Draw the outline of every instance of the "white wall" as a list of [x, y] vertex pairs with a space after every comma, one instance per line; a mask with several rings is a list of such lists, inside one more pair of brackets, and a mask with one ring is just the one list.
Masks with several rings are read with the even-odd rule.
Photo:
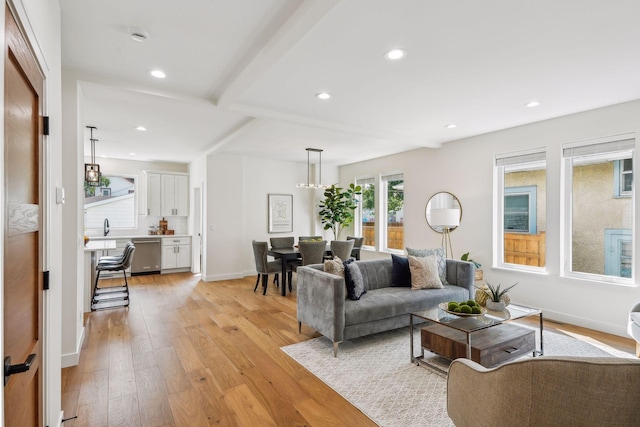
[[[61, 422], [61, 404], [60, 353], [61, 349], [60, 330], [62, 270], [62, 253], [61, 246], [63, 206], [55, 203], [55, 188], [63, 186], [62, 175], [63, 159], [61, 147], [62, 143], [61, 70], [60, 8], [58, 1], [40, 0], [9, 0], [9, 4], [24, 28], [45, 76], [45, 89], [43, 102], [44, 114], [50, 116], [50, 136], [45, 139], [45, 154], [42, 160], [47, 164], [44, 171], [43, 206], [45, 210], [44, 241], [45, 258], [43, 268], [50, 271], [50, 290], [45, 292], [44, 299], [43, 374], [45, 399], [44, 404], [44, 421], [46, 425], [59, 426]], [[2, 320], [0, 320], [0, 346], [4, 341]], [[2, 298], [2, 274], [0, 274], [0, 301]], [[0, 417], [4, 406], [0, 393]], [[4, 192], [0, 198], [0, 203], [4, 204]], [[0, 16], [4, 22], [4, 7]], [[3, 81], [5, 75], [0, 71]], [[4, 30], [0, 34], [4, 37]], [[2, 124], [0, 130], [4, 131]], [[0, 242], [4, 241], [3, 235]]]
[[[340, 169], [340, 176], [343, 186], [357, 177], [388, 170], [401, 169], [405, 174], [405, 246], [418, 247], [440, 246], [441, 236], [430, 229], [425, 221], [424, 210], [429, 197], [438, 191], [450, 191], [461, 200], [463, 215], [461, 225], [452, 235], [452, 244], [456, 258], [469, 250], [473, 259], [482, 262], [487, 282], [507, 284], [519, 283], [510, 293], [513, 301], [543, 309], [546, 317], [625, 336], [628, 311], [640, 298], [640, 289], [637, 285], [640, 257], [635, 255], [636, 286], [628, 287], [560, 277], [560, 185], [561, 145], [565, 143], [631, 132], [640, 138], [640, 100], [623, 104], [523, 126], [445, 144], [440, 150], [422, 149], [365, 162], [345, 166]], [[500, 270], [491, 267], [494, 234], [492, 217], [493, 195], [493, 155], [503, 153], [545, 146], [547, 153], [547, 275]], [[637, 249], [640, 232], [636, 232], [635, 245]], [[640, 215], [636, 197], [636, 220]], [[372, 254], [376, 256], [389, 256], [384, 254]]]
[[[251, 244], [252, 240], [268, 241], [270, 236], [296, 236], [312, 234], [325, 234], [319, 222], [317, 204], [322, 195], [322, 191], [296, 188], [296, 183], [305, 182], [307, 174], [306, 164], [268, 160], [221, 154], [212, 154], [207, 157], [206, 198], [206, 211], [205, 216], [206, 238], [205, 242], [206, 252], [203, 279], [207, 281], [232, 279], [255, 274], [255, 269]], [[268, 195], [270, 194], [293, 194], [293, 233], [268, 233]], [[323, 170], [323, 179], [327, 182], [337, 181], [337, 167], [325, 166]]]

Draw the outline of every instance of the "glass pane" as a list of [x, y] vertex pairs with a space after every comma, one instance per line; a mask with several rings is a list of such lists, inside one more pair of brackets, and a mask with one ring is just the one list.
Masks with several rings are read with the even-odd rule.
[[107, 175], [103, 175], [99, 186], [92, 187], [85, 184], [84, 188], [85, 196], [84, 202], [85, 224], [85, 228], [89, 229], [93, 228], [103, 229], [104, 219], [108, 219], [110, 228], [135, 228], [136, 224], [135, 211], [135, 178], [130, 177]]
[[509, 170], [504, 173], [504, 208], [503, 213], [504, 229], [503, 242], [504, 246], [503, 263], [514, 264], [536, 267], [544, 267], [546, 263], [546, 164], [543, 162], [539, 162], [534, 165], [527, 163], [520, 165], [510, 165]]
[[[632, 198], [616, 198], [610, 190], [615, 174], [615, 161], [595, 157], [573, 159], [572, 174], [572, 189], [571, 214], [572, 222], [571, 267], [573, 272], [624, 277], [631, 274], [631, 267], [633, 256], [631, 245], [606, 244], [607, 229], [633, 230], [633, 211]], [[620, 263], [621, 268], [611, 268]]]
[[387, 181], [387, 247], [390, 249], [404, 249], [404, 227], [403, 223], [404, 217], [404, 180]]
[[521, 195], [505, 195], [504, 216], [504, 229], [510, 231], [525, 232], [529, 232], [529, 195], [525, 194]]
[[630, 173], [626, 173], [622, 175], [623, 181], [623, 186], [622, 191], [627, 192], [631, 192], [632, 190], [633, 175]]
[[368, 246], [375, 246], [375, 184], [364, 184], [362, 192], [362, 206], [361, 210], [362, 214], [361, 216], [362, 224], [362, 237], [364, 237], [363, 245]]

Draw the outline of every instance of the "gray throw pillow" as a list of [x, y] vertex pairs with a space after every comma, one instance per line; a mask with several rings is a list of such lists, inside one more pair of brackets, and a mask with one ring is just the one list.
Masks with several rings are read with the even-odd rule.
[[424, 249], [415, 249], [406, 247], [407, 255], [418, 257], [426, 257], [431, 255], [435, 255], [438, 267], [438, 271], [441, 281], [443, 285], [447, 285], [448, 283], [446, 280], [446, 259], [444, 251], [444, 248]]
[[352, 300], [359, 300], [360, 298], [366, 291], [364, 287], [364, 282], [362, 274], [358, 266], [355, 262], [355, 258], [350, 258], [344, 262], [345, 281], [347, 293], [348, 298]]

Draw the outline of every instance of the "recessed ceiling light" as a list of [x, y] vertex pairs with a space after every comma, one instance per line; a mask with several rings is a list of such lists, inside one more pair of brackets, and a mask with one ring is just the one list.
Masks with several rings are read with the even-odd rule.
[[150, 75], [156, 78], [160, 79], [164, 79], [166, 76], [166, 74], [161, 70], [156, 69], [149, 72]]
[[129, 155], [132, 156], [136, 156], [136, 153], [134, 152], [130, 152]]
[[142, 131], [146, 131], [147, 129], [143, 126], [139, 126], [135, 128], [137, 129], [135, 130]]
[[320, 92], [315, 95], [318, 99], [325, 100], [327, 100], [331, 98], [331, 96], [329, 93], [325, 92]]
[[403, 49], [397, 48], [387, 51], [384, 55], [385, 59], [390, 60], [397, 60], [401, 59], [406, 56], [407, 52]]
[[148, 41], [149, 37], [149, 33], [139, 28], [129, 28], [129, 33], [132, 40], [139, 42], [144, 42]]
[[540, 105], [540, 102], [533, 100], [524, 105], [527, 107], [535, 107]]
[[457, 125], [453, 123], [451, 124], [449, 124], [445, 126], [448, 129], [452, 129], [457, 127]]

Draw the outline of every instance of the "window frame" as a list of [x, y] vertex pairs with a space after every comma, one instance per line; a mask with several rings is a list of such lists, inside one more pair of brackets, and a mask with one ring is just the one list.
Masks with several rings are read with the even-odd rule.
[[[624, 161], [629, 159], [614, 160], [614, 197], [618, 198], [631, 197], [633, 193], [633, 160], [632, 163], [632, 169], [629, 171], [624, 170]], [[632, 190], [628, 191], [623, 189], [624, 181], [624, 175], [631, 174], [632, 178]]]
[[[534, 170], [544, 166], [545, 174], [545, 182], [548, 182], [547, 153], [546, 148], [536, 148], [514, 152], [497, 154], [494, 157], [493, 172], [494, 170], [493, 219], [493, 267], [508, 270], [543, 274], [547, 274], [547, 263], [542, 267], [530, 266], [521, 264], [505, 263], [505, 255], [504, 203], [506, 191], [505, 184], [505, 173], [516, 168], [529, 168]], [[537, 225], [537, 205], [535, 211], [535, 216], [530, 216], [530, 221], [533, 220]], [[528, 186], [510, 187], [513, 188], [530, 187]], [[537, 186], [535, 199], [537, 203]], [[529, 201], [531, 203], [531, 197]]]
[[[561, 177], [561, 189], [562, 193], [561, 202], [561, 260], [560, 277], [577, 279], [624, 286], [634, 286], [636, 249], [635, 240], [636, 227], [635, 220], [635, 191], [630, 196], [631, 200], [631, 207], [632, 227], [631, 231], [632, 253], [632, 278], [627, 278], [609, 275], [572, 271], [573, 255], [573, 222], [572, 218], [573, 176], [574, 159], [583, 159], [591, 157], [596, 157], [613, 161], [628, 158], [632, 158], [632, 173], [635, 173], [636, 164], [635, 159], [635, 134], [623, 134], [586, 141], [564, 144], [562, 148]], [[632, 143], [627, 142], [632, 139]], [[608, 151], [604, 147], [609, 147]], [[614, 177], [618, 174], [614, 173]]]

